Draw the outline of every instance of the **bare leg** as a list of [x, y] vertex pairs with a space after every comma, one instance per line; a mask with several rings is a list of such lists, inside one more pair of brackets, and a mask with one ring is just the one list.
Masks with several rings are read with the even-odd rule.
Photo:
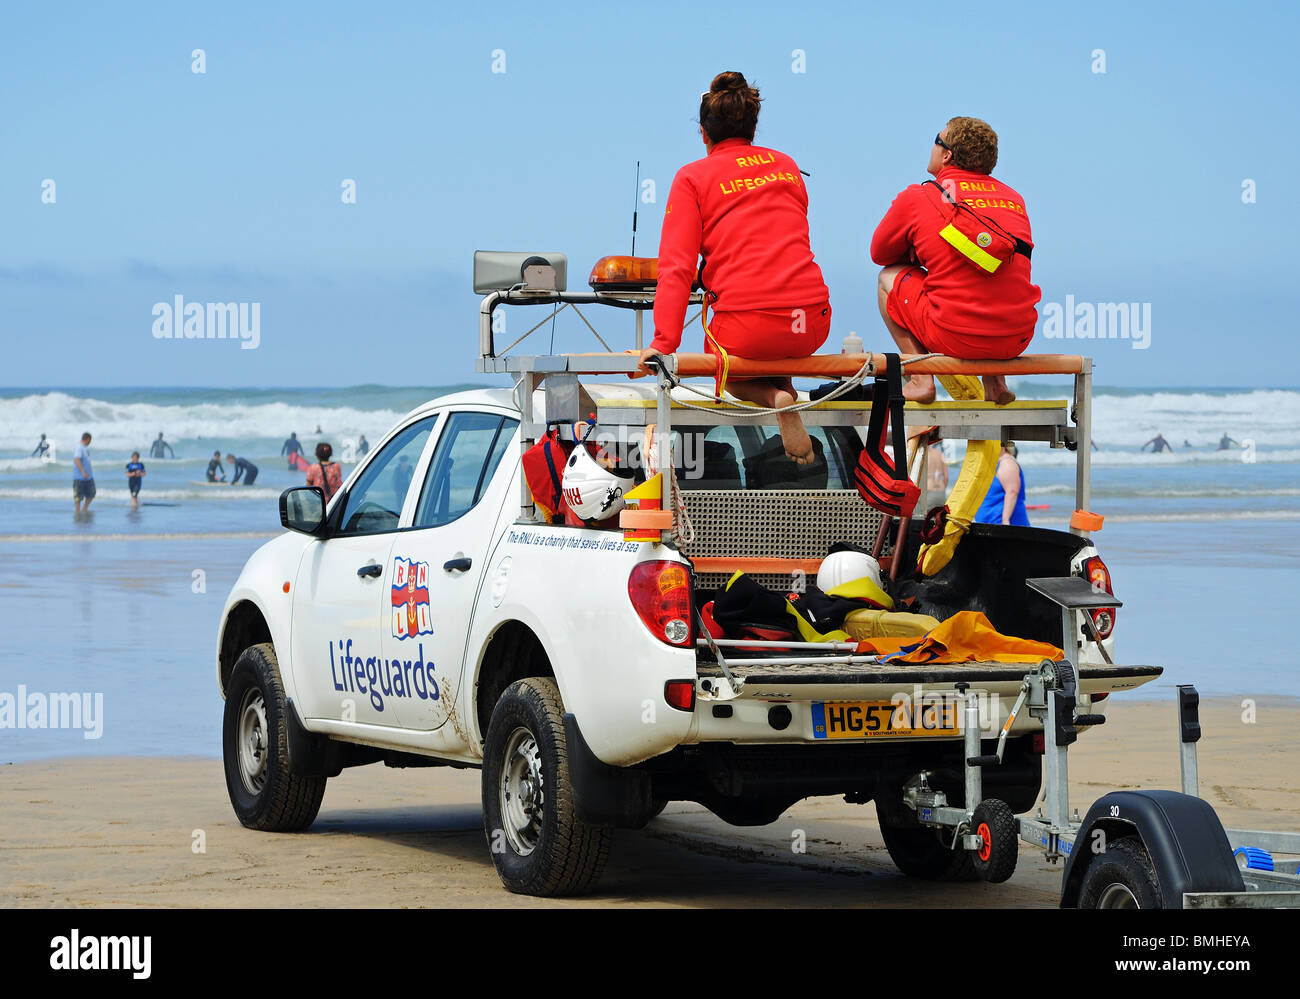
[[[881, 270], [878, 283], [878, 305], [881, 316], [891, 336], [899, 348], [904, 352], [920, 354], [928, 352], [924, 346], [907, 330], [894, 321], [887, 313], [887, 299], [897, 275], [908, 268], [904, 265], [894, 265]], [[903, 384], [902, 393], [905, 400], [927, 403], [935, 401], [935, 385], [933, 375], [913, 375]]]
[[[730, 380], [727, 390], [736, 398], [770, 408], [778, 408], [791, 405], [798, 399], [790, 379], [763, 379]], [[811, 439], [797, 411], [778, 414], [777, 419], [786, 455], [798, 465], [807, 465], [813, 463], [815, 456]]]

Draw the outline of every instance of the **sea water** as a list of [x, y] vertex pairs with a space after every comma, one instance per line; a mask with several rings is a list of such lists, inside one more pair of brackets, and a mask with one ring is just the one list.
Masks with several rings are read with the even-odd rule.
[[[79, 726], [0, 727], [0, 762], [82, 753], [220, 755], [221, 702], [215, 680], [215, 648], [221, 607], [244, 561], [279, 530], [277, 496], [305, 479], [278, 455], [284, 439], [295, 430], [309, 456], [318, 440], [329, 441], [338, 457], [353, 457], [362, 433], [374, 445], [406, 411], [451, 389], [363, 387], [344, 389], [236, 390], [188, 389], [0, 390], [0, 627], [6, 654], [0, 658], [0, 694], [62, 695], [65, 714], [72, 694], [102, 700], [101, 732]], [[1300, 696], [1300, 669], [1288, 630], [1300, 581], [1300, 391], [1106, 390], [1094, 394], [1092, 509], [1108, 518], [1095, 540], [1123, 602], [1114, 630], [1120, 662], [1164, 665], [1163, 678], [1123, 697], [1171, 698], [1178, 683], [1194, 683], [1203, 694], [1244, 700], [1271, 695]], [[1074, 454], [1027, 442], [1020, 447], [1029, 503], [1049, 505], [1029, 516], [1039, 526], [1063, 527], [1074, 504]], [[98, 495], [88, 517], [73, 518], [71, 453], [82, 431], [89, 431]], [[247, 458], [259, 466], [258, 482], [251, 488], [199, 485], [214, 450]], [[123, 467], [135, 449], [148, 469], [140, 499], [147, 505], [131, 510]], [[55, 443], [57, 460], [45, 463], [29, 456], [42, 431]], [[178, 458], [151, 459], [147, 447], [162, 430]], [[1155, 456], [1139, 448], [1159, 431], [1176, 450]], [[1068, 391], [1016, 386], [1023, 397], [1064, 398]], [[951, 476], [958, 474], [962, 443], [953, 448]], [[1240, 443], [1226, 451], [1216, 449], [1224, 434]]]

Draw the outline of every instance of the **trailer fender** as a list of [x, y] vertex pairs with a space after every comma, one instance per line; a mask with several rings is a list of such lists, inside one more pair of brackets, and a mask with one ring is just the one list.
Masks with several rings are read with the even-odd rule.
[[1085, 872], [1107, 844], [1125, 837], [1137, 837], [1146, 849], [1159, 884], [1162, 908], [1182, 908], [1183, 892], [1240, 892], [1246, 890], [1225, 832], [1216, 813], [1205, 800], [1171, 790], [1114, 791], [1098, 799], [1086, 814], [1064, 868], [1061, 908], [1077, 908]]

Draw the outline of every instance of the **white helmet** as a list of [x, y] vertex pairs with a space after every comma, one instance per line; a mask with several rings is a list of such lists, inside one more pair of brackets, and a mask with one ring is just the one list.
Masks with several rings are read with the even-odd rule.
[[575, 446], [566, 464], [562, 482], [563, 498], [575, 515], [587, 522], [601, 521], [619, 512], [625, 507], [624, 493], [632, 487], [635, 473], [630, 469], [606, 469], [594, 459], [585, 445], [581, 443]]
[[843, 584], [866, 577], [877, 587], [881, 587], [881, 572], [879, 563], [875, 558], [864, 552], [856, 550], [841, 550], [832, 552], [821, 563], [817, 577], [817, 586], [824, 592], [828, 592]]

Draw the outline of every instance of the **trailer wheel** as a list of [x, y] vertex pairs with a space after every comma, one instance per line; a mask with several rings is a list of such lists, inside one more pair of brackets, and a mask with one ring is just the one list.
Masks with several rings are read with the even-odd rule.
[[1018, 833], [1016, 819], [1009, 806], [999, 799], [984, 799], [974, 810], [971, 821], [971, 829], [981, 837], [982, 844], [973, 856], [973, 867], [981, 879], [991, 883], [1003, 883], [1011, 877], [1016, 867], [1018, 855]]
[[1162, 900], [1159, 885], [1149, 856], [1142, 842], [1134, 837], [1127, 837], [1110, 843], [1105, 851], [1094, 858], [1081, 882], [1078, 907], [1082, 909], [1144, 909], [1161, 908]]
[[611, 828], [587, 824], [577, 817], [570, 779], [563, 706], [557, 686], [551, 678], [529, 678], [511, 683], [494, 707], [485, 740], [482, 782], [484, 825], [494, 864], [505, 887], [516, 893], [543, 896], [573, 895], [583, 892], [597, 880], [603, 868], [612, 837]]
[[877, 814], [884, 842], [891, 859], [901, 872], [907, 876], [925, 880], [959, 882], [973, 881], [978, 879], [971, 852], [960, 848], [951, 849], [941, 837], [942, 833], [934, 828], [921, 825], [901, 825], [890, 820], [877, 800]]

